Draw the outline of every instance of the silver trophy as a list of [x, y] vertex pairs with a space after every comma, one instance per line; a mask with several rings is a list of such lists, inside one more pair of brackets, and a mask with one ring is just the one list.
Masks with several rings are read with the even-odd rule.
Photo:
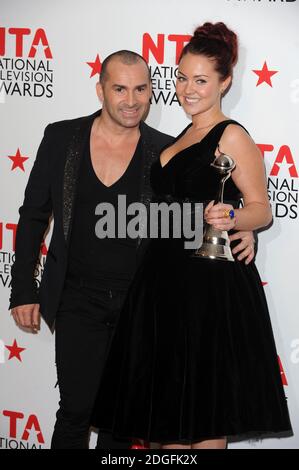
[[[228, 232], [216, 229], [211, 224], [206, 224], [203, 236], [203, 244], [194, 252], [193, 256], [210, 259], [230, 261], [235, 261], [232, 255], [228, 234]], [[235, 167], [235, 163], [233, 159], [227, 155], [222, 153], [217, 157], [215, 158], [211, 165], [220, 175], [223, 175], [217, 195], [215, 199], [215, 204], [223, 202], [224, 185], [231, 175], [231, 173]]]

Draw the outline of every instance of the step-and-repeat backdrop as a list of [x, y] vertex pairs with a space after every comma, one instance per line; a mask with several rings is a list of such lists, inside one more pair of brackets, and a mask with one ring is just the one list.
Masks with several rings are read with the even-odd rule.
[[[95, 86], [103, 59], [113, 51], [126, 48], [141, 53], [150, 64], [153, 83], [153, 100], [147, 123], [175, 136], [188, 122], [176, 99], [175, 88], [178, 55], [196, 26], [206, 21], [223, 21], [240, 35], [240, 58], [234, 74], [233, 87], [223, 101], [224, 112], [244, 124], [262, 151], [268, 178], [268, 189], [274, 216], [273, 227], [259, 234], [259, 250], [257, 260], [268, 302], [278, 351], [282, 379], [287, 397], [294, 431], [293, 436], [230, 443], [229, 448], [299, 448], [299, 378], [298, 251], [299, 91], [299, 0], [184, 0], [150, 0], [87, 0], [42, 0], [2, 0], [0, 7], [0, 287], [0, 449], [49, 449], [59, 397], [56, 382], [54, 351], [54, 337], [43, 322], [39, 335], [29, 334], [16, 327], [8, 309], [11, 276], [10, 272], [14, 257], [14, 243], [18, 220], [18, 209], [22, 202], [25, 188], [45, 126], [50, 122], [90, 114], [99, 108]], [[51, 228], [41, 249], [41, 259], [36, 271], [38, 279], [42, 274], [51, 232]], [[90, 448], [94, 447], [96, 435], [91, 433]]]

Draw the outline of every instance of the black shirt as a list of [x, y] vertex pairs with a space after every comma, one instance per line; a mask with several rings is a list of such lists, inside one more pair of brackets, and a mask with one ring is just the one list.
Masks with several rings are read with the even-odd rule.
[[[93, 169], [90, 152], [90, 134], [86, 144], [79, 175], [72, 232], [70, 241], [69, 264], [69, 271], [73, 272], [87, 278], [112, 279], [121, 283], [132, 279], [136, 268], [136, 253], [137, 239], [128, 237], [122, 238], [118, 237], [118, 195], [126, 196], [126, 208], [132, 203], [140, 201], [140, 187], [142, 167], [142, 147], [140, 137], [134, 154], [124, 174], [114, 183], [109, 187], [105, 186], [99, 179]], [[97, 236], [95, 228], [97, 223], [104, 215], [106, 219], [106, 212], [101, 215], [95, 215], [96, 206], [100, 203], [109, 203], [115, 212], [115, 238], [101, 238]], [[135, 216], [125, 216], [127, 222]], [[107, 231], [107, 225], [101, 225]], [[124, 216], [123, 209], [120, 215]], [[112, 227], [111, 223], [109, 218], [109, 226]], [[110, 214], [114, 213], [109, 210]]]

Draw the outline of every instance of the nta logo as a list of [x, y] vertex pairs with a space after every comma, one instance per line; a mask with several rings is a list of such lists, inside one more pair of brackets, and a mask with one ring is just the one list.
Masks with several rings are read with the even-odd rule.
[[[4, 410], [2, 414], [4, 418], [8, 418], [9, 420], [8, 424], [9, 428], [8, 432], [9, 438], [0, 437], [0, 448], [16, 449], [19, 448], [29, 448], [29, 440], [35, 440], [38, 444], [44, 444], [45, 443], [41, 428], [37, 416], [34, 414], [30, 414], [28, 418], [25, 422], [21, 423], [19, 421], [24, 419], [25, 415], [21, 412], [12, 411], [8, 410]], [[14, 439], [19, 439], [26, 442], [27, 447], [21, 441], [21, 443]], [[30, 448], [37, 448], [35, 443]], [[39, 449], [41, 446], [39, 445]]]
[[[273, 165], [270, 172], [270, 176], [277, 176], [281, 169], [281, 165], [288, 165], [288, 170], [290, 177], [294, 178], [298, 178], [298, 173], [295, 164], [293, 156], [290, 148], [286, 145], [282, 145], [279, 150], [276, 157]], [[274, 146], [270, 144], [257, 144], [264, 158], [266, 152], [271, 152], [274, 150]]]
[[8, 39], [13, 40], [15, 47], [15, 57], [24, 57], [35, 58], [37, 52], [37, 48], [41, 45], [44, 49], [44, 54], [46, 59], [51, 59], [53, 58], [52, 54], [46, 34], [44, 29], [40, 28], [35, 31], [31, 44], [28, 54], [24, 53], [23, 41], [24, 43], [24, 36], [28, 36], [31, 35], [31, 29], [27, 28], [8, 28], [8, 32], [5, 27], [0, 27], [0, 56], [4, 56], [6, 52], [6, 43]]
[[[156, 42], [154, 41], [149, 33], [144, 33], [143, 38], [143, 44], [142, 55], [145, 60], [149, 63], [149, 54], [151, 53], [155, 59], [158, 64], [164, 64], [165, 46], [165, 34], [158, 34]], [[177, 64], [184, 45], [190, 41], [191, 37], [190, 35], [174, 34], [167, 35], [167, 39], [171, 44], [175, 43], [175, 48], [176, 64]]]

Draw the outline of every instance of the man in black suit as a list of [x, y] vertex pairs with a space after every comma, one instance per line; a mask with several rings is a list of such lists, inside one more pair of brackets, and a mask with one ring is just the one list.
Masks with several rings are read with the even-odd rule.
[[[91, 414], [103, 367], [115, 325], [129, 285], [146, 245], [146, 239], [123, 237], [99, 239], [94, 229], [98, 218], [95, 209], [99, 202], [109, 202], [118, 211], [118, 195], [126, 195], [127, 204], [138, 201], [148, 206], [152, 196], [149, 178], [151, 164], [157, 159], [162, 148], [174, 139], [146, 125], [142, 120], [148, 111], [151, 94], [151, 84], [148, 66], [142, 57], [130, 51], [120, 51], [108, 57], [103, 63], [100, 81], [97, 85], [97, 93], [103, 109], [89, 116], [47, 125], [25, 192], [24, 202], [19, 211], [20, 216], [16, 238], [15, 262], [12, 268], [12, 288], [9, 308], [17, 324], [35, 331], [39, 331], [41, 314], [51, 330], [56, 330], [56, 365], [61, 399], [51, 445], [52, 449], [88, 448], [88, 434]], [[35, 282], [34, 273], [42, 240], [52, 214], [54, 218], [54, 226], [43, 276], [38, 290]], [[127, 448], [131, 442], [115, 440], [107, 433], [100, 433], [97, 448]], [[242, 233], [236, 236], [242, 239], [238, 250], [244, 249], [241, 256], [253, 258], [253, 239], [250, 233]]]

